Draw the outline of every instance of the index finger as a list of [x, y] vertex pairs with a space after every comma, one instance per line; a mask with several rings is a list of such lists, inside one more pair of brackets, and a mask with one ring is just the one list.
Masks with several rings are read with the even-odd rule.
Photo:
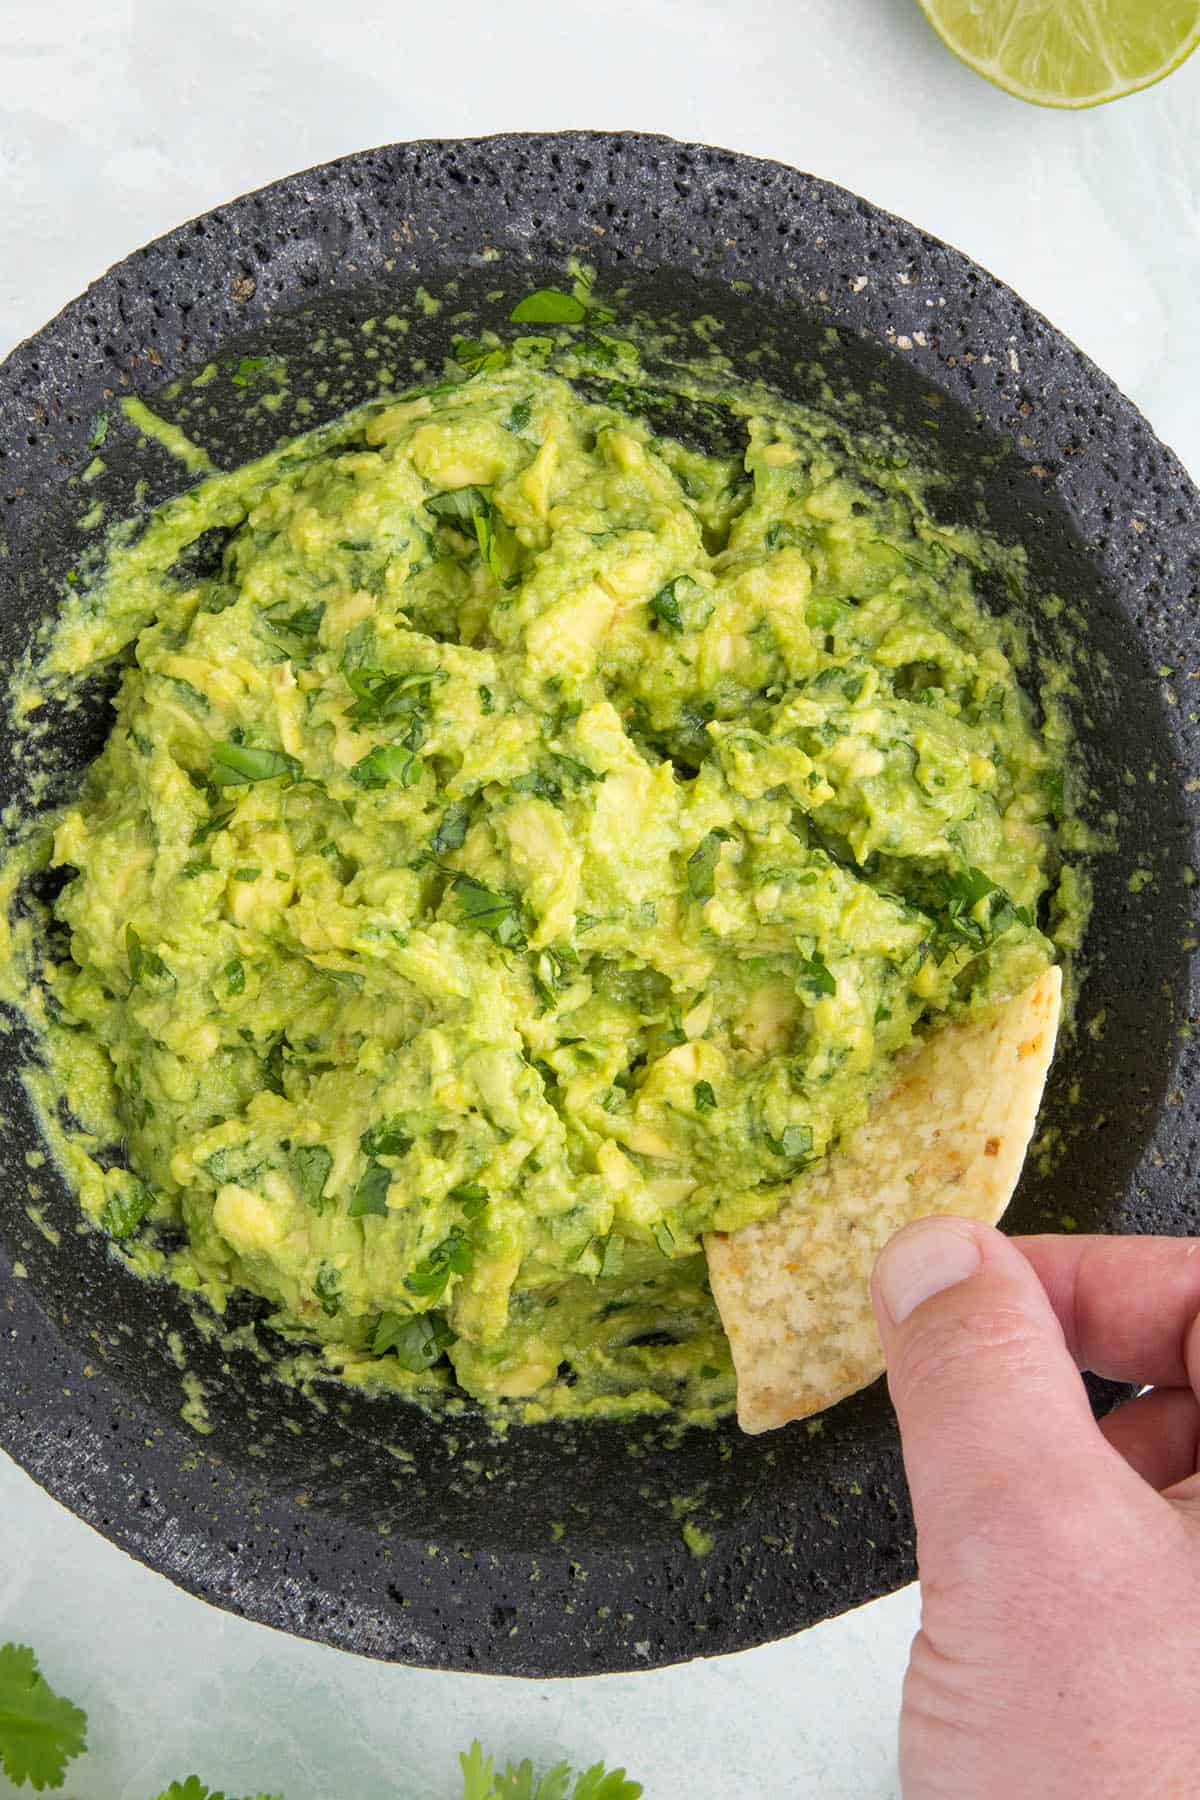
[[1080, 1367], [1114, 1381], [1172, 1387], [1188, 1387], [1193, 1374], [1200, 1379], [1200, 1332], [1196, 1336], [1189, 1372], [1189, 1338], [1200, 1315], [1200, 1238], [1073, 1236], [1022, 1236], [1013, 1240], [1039, 1276], [1062, 1326], [1069, 1349]]

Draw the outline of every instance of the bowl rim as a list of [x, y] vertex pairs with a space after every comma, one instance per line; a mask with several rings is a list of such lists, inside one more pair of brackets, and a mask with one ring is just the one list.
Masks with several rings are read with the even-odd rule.
[[[831, 324], [885, 347], [941, 391], [975, 406], [992, 432], [1015, 439], [1015, 454], [1087, 533], [1106, 456], [1125, 468], [1131, 442], [1145, 471], [1137, 478], [1136, 526], [1094, 551], [1101, 577], [1122, 591], [1163, 581], [1164, 558], [1174, 572], [1159, 634], [1149, 618], [1146, 640], [1172, 643], [1172, 608], [1195, 599], [1200, 557], [1200, 495], [1133, 406], [1080, 350], [995, 277], [953, 248], [840, 187], [777, 162], [648, 133], [562, 131], [411, 141], [358, 152], [283, 177], [178, 226], [116, 264], [8, 357], [0, 372], [0, 502], [48, 492], [48, 456], [64, 459], [59, 481], [80, 468], [79, 408], [114, 379], [139, 381], [147, 368], [129, 331], [141, 297], [194, 262], [223, 267], [229, 279], [211, 320], [194, 333], [184, 366], [203, 359], [203, 345], [265, 329], [284, 306], [252, 246], [265, 214], [305, 219], [324, 206], [357, 208], [404, 279], [426, 247], [416, 206], [423, 182], [447, 175], [482, 183], [505, 166], [523, 175], [505, 230], [489, 234], [512, 264], [552, 260], [542, 247], [550, 230], [604, 259], [602, 196], [624, 171], [623, 211], [636, 222], [645, 263], [669, 262], [689, 236], [711, 245], [704, 272], [825, 313]], [[682, 1545], [589, 1553], [598, 1573], [627, 1595], [641, 1589], [641, 1619], [676, 1610], [653, 1639], [615, 1621], [573, 1622], [572, 1608], [525, 1585], [518, 1636], [495, 1623], [515, 1582], [479, 1558], [452, 1630], [434, 1625], [423, 1599], [401, 1623], [366, 1576], [348, 1581], [336, 1520], [314, 1513], [309, 1522], [318, 1604], [268, 1554], [228, 1554], [248, 1506], [258, 1509], [263, 1541], [295, 1530], [294, 1504], [225, 1467], [208, 1472], [213, 1488], [201, 1513], [180, 1490], [179, 1462], [196, 1451], [195, 1439], [132, 1401], [37, 1302], [0, 1244], [0, 1280], [13, 1326], [12, 1377], [0, 1399], [0, 1442], [48, 1491], [117, 1544], [198, 1596], [248, 1618], [364, 1654], [430, 1666], [541, 1676], [643, 1668], [757, 1645], [903, 1585], [916, 1571], [896, 1443], [873, 1449], [881, 1483], [855, 1515], [860, 1523], [882, 1517], [882, 1494], [898, 1506], [883, 1555], [839, 1562], [836, 1582], [805, 1588], [804, 1565], [759, 1552], [739, 1598]], [[107, 1409], [127, 1417], [126, 1437], [154, 1434], [140, 1489], [94, 1422]], [[1072, 456], [1054, 392], [1069, 386], [1085, 394], [1098, 419], [1095, 439]], [[745, 220], [754, 207], [779, 225], [771, 278]], [[606, 176], [577, 195], [562, 176], [563, 167], [604, 163]], [[364, 282], [353, 234], [341, 267], [347, 293]], [[981, 383], [948, 344], [985, 344], [969, 366], [990, 371]], [[31, 414], [40, 421], [37, 455], [20, 448]], [[541, 182], [540, 218], [530, 212], [531, 170]], [[90, 1388], [93, 1409], [84, 1416], [71, 1395]], [[1031, 417], [1020, 416], [1033, 383], [1039, 395]], [[720, 1621], [706, 1641], [699, 1617]], [[1178, 495], [1194, 506], [1183, 519]]]

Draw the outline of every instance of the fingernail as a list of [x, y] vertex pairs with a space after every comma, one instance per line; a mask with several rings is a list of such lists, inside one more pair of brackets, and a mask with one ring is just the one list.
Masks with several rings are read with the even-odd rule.
[[983, 1259], [976, 1239], [963, 1225], [948, 1219], [931, 1218], [907, 1227], [886, 1245], [877, 1262], [875, 1276], [878, 1293], [894, 1323], [901, 1324], [921, 1303], [977, 1273]]

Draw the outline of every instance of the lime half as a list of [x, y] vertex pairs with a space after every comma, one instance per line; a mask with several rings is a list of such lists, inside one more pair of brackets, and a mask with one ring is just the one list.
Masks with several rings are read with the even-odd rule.
[[1062, 108], [1090, 108], [1143, 89], [1172, 73], [1200, 43], [1200, 0], [918, 0], [929, 21], [946, 45], [967, 65], [1006, 92], [1033, 103]]

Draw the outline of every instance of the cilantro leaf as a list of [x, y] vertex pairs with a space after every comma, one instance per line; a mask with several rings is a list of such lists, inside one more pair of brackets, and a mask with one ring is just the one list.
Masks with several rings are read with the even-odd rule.
[[236, 957], [227, 964], [222, 972], [226, 980], [228, 993], [231, 995], [244, 993], [245, 987], [245, 970], [241, 959]]
[[391, 1172], [381, 1163], [372, 1157], [359, 1179], [347, 1209], [349, 1217], [386, 1216], [388, 1211], [387, 1198], [391, 1183]]
[[671, 581], [664, 585], [653, 597], [650, 602], [651, 611], [659, 621], [680, 632], [684, 631], [684, 623], [676, 593], [676, 581]]
[[298, 1145], [293, 1149], [291, 1160], [301, 1199], [320, 1213], [324, 1211], [326, 1183], [332, 1168], [333, 1158], [327, 1147], [321, 1144]]
[[304, 640], [315, 640], [318, 636], [325, 609], [324, 603], [317, 603], [289, 612], [290, 601], [273, 604], [263, 610], [263, 618], [277, 631]]
[[323, 1310], [327, 1316], [335, 1316], [341, 1308], [341, 1298], [339, 1292], [341, 1281], [341, 1274], [336, 1265], [323, 1261], [318, 1268], [314, 1283], [314, 1293], [321, 1301]]
[[819, 951], [815, 950], [808, 959], [801, 959], [800, 968], [801, 978], [807, 991], [814, 996], [835, 995], [837, 991], [836, 980]]
[[131, 1177], [127, 1187], [107, 1200], [100, 1214], [100, 1225], [112, 1237], [122, 1242], [131, 1236], [153, 1208], [155, 1201], [153, 1191], [136, 1177]]
[[393, 1119], [368, 1129], [361, 1134], [359, 1142], [364, 1154], [371, 1158], [387, 1155], [397, 1157], [404, 1155], [412, 1146], [414, 1140], [401, 1119]]
[[423, 772], [423, 764], [410, 750], [399, 744], [376, 746], [349, 770], [351, 782], [369, 790], [378, 790], [396, 784], [403, 788], [410, 788], [418, 783]]
[[424, 740], [428, 727], [431, 689], [449, 678], [441, 668], [425, 671], [394, 672], [358, 665], [348, 665], [343, 661], [343, 674], [356, 698], [345, 716], [357, 726], [368, 723], [396, 725], [403, 720], [404, 727], [398, 740], [407, 750], [415, 752]]
[[470, 816], [470, 806], [462, 803], [452, 803], [445, 811], [431, 841], [432, 852], [439, 858], [451, 851], [461, 848], [464, 843]]
[[453, 342], [452, 353], [454, 361], [471, 373], [496, 369], [506, 366], [511, 357], [511, 351], [503, 346], [489, 346], [477, 340], [458, 337]]
[[496, 1769], [490, 1756], [485, 1758], [477, 1740], [459, 1759], [463, 1777], [462, 1800], [641, 1800], [644, 1791], [640, 1783], [627, 1779], [623, 1768], [609, 1771], [600, 1763], [577, 1775], [572, 1788], [569, 1764], [561, 1761], [538, 1778], [528, 1758], [519, 1765], [507, 1764], [502, 1772]]
[[272, 356], [247, 356], [241, 358], [231, 376], [232, 384], [241, 387], [249, 387], [277, 365], [280, 359]]
[[527, 941], [521, 920], [520, 901], [514, 895], [494, 891], [470, 875], [455, 876], [452, 886], [466, 924], [487, 934], [502, 948], [523, 949]]
[[712, 898], [715, 892], [715, 872], [720, 856], [722, 844], [730, 840], [730, 833], [718, 828], [707, 833], [694, 853], [688, 858], [686, 868], [689, 891], [694, 899], [704, 902]]
[[302, 775], [302, 767], [298, 759], [285, 752], [225, 742], [214, 746], [211, 753], [210, 779], [217, 786], [246, 785], [283, 776], [293, 782]]
[[[195, 1776], [191, 1775], [182, 1782], [172, 1782], [169, 1787], [157, 1796], [157, 1800], [225, 1800], [224, 1794], [210, 1789]], [[265, 1795], [260, 1793], [253, 1800], [283, 1800], [282, 1795]]]
[[525, 296], [511, 311], [510, 317], [513, 322], [543, 324], [583, 322], [587, 309], [583, 301], [575, 296], [555, 289], [539, 289]]
[[[983, 948], [1015, 922], [1032, 927], [1034, 917], [1028, 908], [1017, 906], [1007, 892], [976, 867], [967, 865], [960, 869], [944, 873], [937, 878], [933, 903], [942, 935], [951, 941]], [[977, 910], [983, 900], [989, 901], [985, 919], [978, 918]]]
[[175, 977], [167, 965], [157, 953], [146, 949], [140, 935], [132, 924], [127, 924], [125, 938], [131, 984], [149, 986], [162, 982], [175, 986]]
[[208, 821], [198, 827], [189, 840], [191, 846], [201, 845], [212, 835], [226, 827], [234, 815], [235, 808], [231, 806], [213, 814]]
[[597, 1763], [578, 1777], [571, 1800], [640, 1800], [644, 1789], [640, 1783], [626, 1778], [624, 1767], [607, 1772], [603, 1764]]
[[427, 498], [424, 502], [425, 509], [439, 521], [458, 526], [470, 525], [477, 515], [489, 511], [491, 502], [479, 486], [469, 485], [456, 489], [444, 491]]
[[388, 1312], [381, 1314], [373, 1332], [371, 1346], [375, 1355], [381, 1356], [393, 1350], [402, 1367], [414, 1373], [421, 1373], [437, 1362], [444, 1350], [457, 1341], [457, 1336], [440, 1314], [432, 1311], [424, 1314], [405, 1315]]
[[514, 404], [507, 418], [502, 421], [502, 428], [518, 435], [526, 431], [531, 421], [532, 409], [530, 400], [522, 400]]
[[28, 1782], [37, 1790], [62, 1787], [67, 1763], [86, 1749], [86, 1714], [73, 1703], [55, 1694], [42, 1676], [32, 1649], [9, 1643], [0, 1648], [0, 1769], [17, 1786]]
[[480, 1743], [474, 1740], [469, 1751], [460, 1753], [459, 1760], [464, 1782], [462, 1800], [494, 1800], [495, 1792], [493, 1764], [490, 1756], [485, 1760]]
[[412, 1292], [422, 1297], [438, 1298], [445, 1290], [451, 1274], [467, 1274], [472, 1269], [474, 1261], [472, 1244], [460, 1227], [454, 1226], [449, 1233], [427, 1256], [417, 1263], [406, 1277], [404, 1285]]
[[776, 1139], [767, 1134], [766, 1140], [769, 1147], [774, 1154], [788, 1161], [795, 1162], [801, 1161], [810, 1154], [813, 1144], [813, 1131], [808, 1125], [790, 1124], [784, 1128], [780, 1138]]
[[701, 1081], [694, 1085], [693, 1093], [694, 1103], [697, 1113], [701, 1115], [710, 1114], [717, 1109], [718, 1102], [712, 1085], [706, 1081]]

